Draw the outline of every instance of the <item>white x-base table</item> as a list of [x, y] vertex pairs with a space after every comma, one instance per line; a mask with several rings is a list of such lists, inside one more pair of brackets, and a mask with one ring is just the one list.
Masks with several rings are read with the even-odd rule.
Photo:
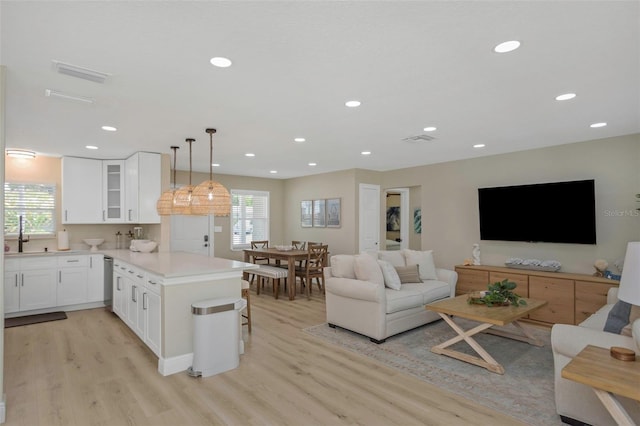
[[[457, 336], [431, 348], [432, 353], [444, 355], [479, 366], [498, 374], [504, 374], [504, 368], [472, 337], [480, 332], [484, 332], [525, 342], [537, 346], [543, 346], [542, 342], [531, 334], [518, 320], [546, 304], [546, 301], [530, 299], [524, 299], [527, 304], [523, 306], [501, 306], [487, 307], [486, 305], [468, 304], [466, 295], [440, 301], [427, 305], [425, 309], [437, 312], [450, 327], [456, 332]], [[466, 331], [453, 321], [452, 315], [481, 323], [477, 326]], [[480, 356], [475, 356], [451, 349], [449, 347], [463, 340]], [[505, 330], [491, 328], [495, 326], [504, 326], [512, 323], [520, 334]]]

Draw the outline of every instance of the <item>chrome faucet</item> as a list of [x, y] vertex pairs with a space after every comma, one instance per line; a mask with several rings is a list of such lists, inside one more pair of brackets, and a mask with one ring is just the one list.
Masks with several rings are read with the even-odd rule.
[[23, 252], [23, 243], [29, 242], [29, 237], [27, 237], [25, 241], [23, 234], [23, 217], [21, 214], [19, 217], [19, 225], [18, 246], [18, 252], [21, 253]]

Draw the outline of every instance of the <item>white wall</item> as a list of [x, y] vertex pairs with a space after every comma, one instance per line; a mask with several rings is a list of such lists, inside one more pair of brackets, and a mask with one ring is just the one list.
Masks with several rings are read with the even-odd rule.
[[[563, 271], [589, 274], [594, 272], [593, 261], [602, 257], [610, 263], [624, 255], [627, 241], [640, 240], [640, 214], [635, 209], [640, 206], [635, 200], [635, 194], [640, 193], [640, 134], [597, 140], [528, 151], [451, 162], [392, 171], [384, 173], [384, 187], [394, 187], [422, 185], [422, 249], [435, 249], [436, 260], [441, 266], [452, 267], [470, 256], [473, 243], [480, 242], [482, 262], [489, 265], [502, 265], [508, 257], [533, 258], [544, 260], [554, 259], [561, 262]], [[479, 241], [479, 229], [477, 188], [484, 187], [573, 180], [596, 179], [596, 207], [597, 245], [497, 242]], [[580, 215], [578, 211], [558, 213]]]

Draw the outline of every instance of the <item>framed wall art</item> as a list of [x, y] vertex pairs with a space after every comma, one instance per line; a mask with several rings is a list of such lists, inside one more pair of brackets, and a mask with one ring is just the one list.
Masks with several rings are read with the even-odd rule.
[[326, 200], [323, 199], [319, 200], [313, 200], [313, 227], [326, 227]]
[[311, 200], [305, 200], [301, 202], [301, 208], [300, 206], [301, 214], [301, 227], [313, 227], [313, 208]]
[[326, 199], [326, 214], [327, 218], [326, 225], [328, 227], [333, 227], [337, 228], [341, 226], [341, 198], [336, 198], [332, 199]]

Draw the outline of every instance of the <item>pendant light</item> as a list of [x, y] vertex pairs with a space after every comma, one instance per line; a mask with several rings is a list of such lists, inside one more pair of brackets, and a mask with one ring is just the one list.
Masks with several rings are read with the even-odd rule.
[[170, 146], [173, 151], [173, 163], [172, 176], [173, 180], [170, 184], [170, 189], [163, 192], [158, 200], [156, 207], [157, 211], [160, 216], [164, 216], [171, 215], [173, 207], [176, 189], [175, 190], [176, 180], [176, 153], [179, 148], [178, 146]]
[[191, 182], [192, 174], [192, 144], [196, 140], [192, 138], [187, 138], [186, 141], [189, 145], [189, 184], [176, 190], [171, 214], [176, 215], [192, 215], [191, 206], [192, 205], [193, 191], [194, 187]]
[[192, 214], [202, 215], [229, 216], [231, 208], [231, 198], [228, 190], [220, 183], [213, 181], [213, 175], [212, 171], [213, 163], [213, 134], [217, 132], [215, 128], [209, 128], [205, 130], [210, 136], [210, 156], [209, 163], [210, 173], [209, 180], [201, 183], [195, 187], [193, 191], [192, 210]]

